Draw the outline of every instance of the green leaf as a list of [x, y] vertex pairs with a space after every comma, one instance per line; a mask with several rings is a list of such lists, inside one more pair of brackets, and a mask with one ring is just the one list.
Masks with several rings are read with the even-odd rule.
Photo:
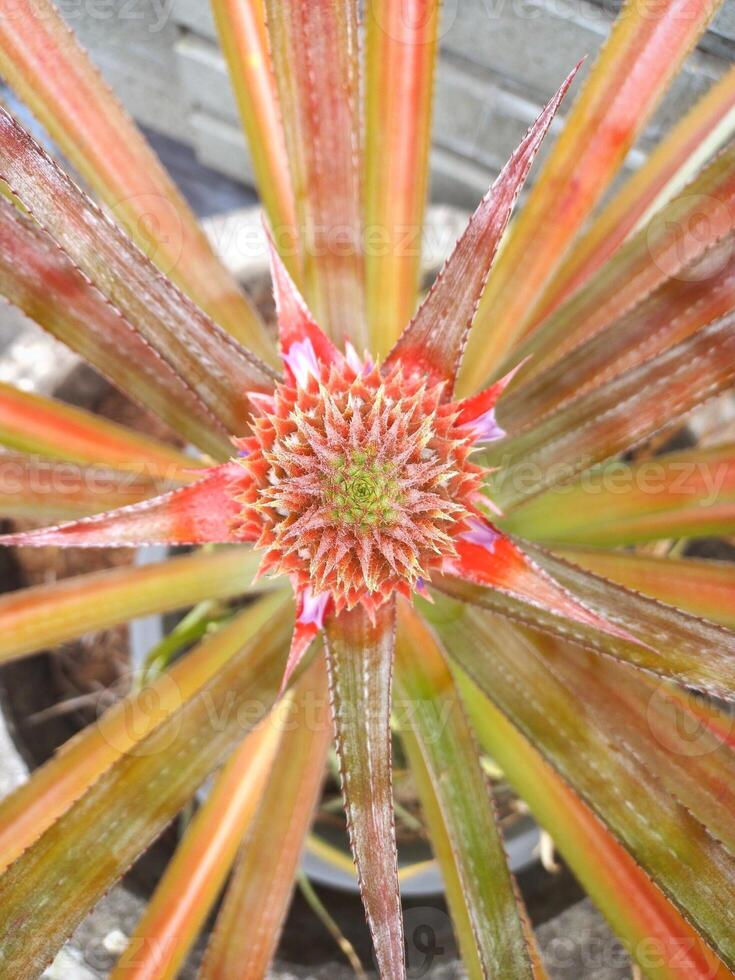
[[40, 395], [24, 392], [0, 381], [0, 445], [27, 453], [79, 463], [95, 464], [133, 472], [139, 475], [187, 482], [195, 477], [190, 471], [200, 464], [171, 447], [86, 411]]
[[493, 477], [490, 493], [497, 505], [506, 510], [556, 484], [567, 483], [577, 474], [640, 443], [654, 433], [671, 425], [689, 410], [728, 386], [735, 376], [735, 312], [696, 332], [692, 337], [576, 399], [567, 406], [520, 435], [501, 440], [485, 453], [484, 461], [501, 469]]
[[[711, 279], [731, 263], [732, 250], [716, 243], [733, 232], [733, 196], [735, 192], [735, 147], [728, 145], [701, 173], [633, 235], [584, 287], [565, 302], [518, 346], [508, 364], [528, 359], [520, 373], [523, 378], [529, 378], [565, 361], [570, 351], [616, 322], [630, 311], [640, 316], [634, 308], [656, 290], [658, 309], [664, 312], [668, 301], [670, 316], [686, 315], [689, 319], [696, 318], [697, 311], [684, 309], [689, 294], [693, 303], [701, 296], [701, 302], [706, 303], [707, 293], [702, 288], [702, 281]], [[629, 350], [629, 366], [640, 361], [635, 350]], [[724, 284], [716, 283], [721, 293]], [[656, 309], [649, 303], [645, 309]]]
[[129, 396], [161, 418], [186, 439], [217, 458], [227, 458], [232, 451], [227, 433], [220, 429], [203, 404], [163, 359], [105, 299], [40, 228], [0, 195], [0, 293], [48, 332], [81, 356]]
[[605, 551], [594, 549], [564, 549], [561, 553], [562, 557], [602, 577], [713, 622], [735, 629], [735, 564], [725, 561], [703, 560], [688, 557], [681, 559], [621, 551]]
[[138, 617], [187, 607], [208, 598], [228, 598], [250, 591], [261, 557], [246, 547], [230, 547], [207, 552], [202, 551], [151, 565], [120, 567], [73, 577], [0, 595], [0, 661], [6, 661], [39, 650], [47, 649], [87, 633], [119, 624]]
[[[413, 710], [402, 736], [412, 766], [417, 759], [419, 773], [425, 766], [428, 785], [418, 784], [421, 799], [430, 805], [424, 808], [433, 841], [434, 830], [450, 839], [452, 865], [461, 883], [460, 895], [449, 893], [454, 900], [453, 915], [461, 895], [459, 922], [466, 916], [471, 924], [471, 936], [459, 931], [463, 955], [471, 965], [477, 959], [482, 967], [473, 974], [482, 977], [533, 978], [533, 972], [524, 936], [523, 915], [512, 883], [492, 801], [479, 760], [477, 749], [451, 676], [431, 632], [407, 604], [400, 603], [396, 649], [396, 689]], [[444, 873], [448, 856], [438, 851]]]
[[195, 698], [186, 703], [95, 782], [0, 878], [0, 962], [4, 979], [19, 980], [40, 974], [63, 942], [88, 911], [169, 823], [210, 773], [256, 723], [253, 702], [259, 705], [261, 718], [276, 698], [293, 623], [288, 617], [276, 616], [218, 671]]
[[665, 678], [728, 698], [735, 687], [735, 633], [662, 604], [595, 576], [525, 542], [524, 548], [529, 558], [542, 573], [551, 578], [561, 593], [573, 596], [579, 604], [611, 626], [606, 631], [592, 621], [588, 623], [540, 601], [534, 603], [532, 595], [524, 597], [446, 577], [433, 583], [456, 600], [477, 605], [637, 667]]
[[411, 777], [420, 801], [423, 819], [430, 841], [432, 850], [441, 873], [444, 893], [451, 917], [454, 933], [457, 939], [463, 966], [469, 980], [484, 980], [485, 975], [478, 953], [474, 931], [465, 899], [464, 887], [453, 853], [453, 843], [449, 835], [434, 784], [432, 774], [424, 761], [419, 744], [414, 733], [409, 727], [400, 730], [402, 744], [410, 767]]
[[731, 534], [735, 526], [735, 445], [727, 444], [709, 449], [695, 449], [666, 454], [629, 464], [617, 461], [592, 469], [569, 485], [555, 487], [524, 503], [504, 519], [503, 526], [509, 531], [537, 540], [560, 545], [618, 546], [666, 538], [696, 537]]
[[327, 753], [332, 739], [328, 715], [325, 662], [322, 653], [317, 653], [307, 673], [298, 682], [294, 705], [288, 716], [272, 775], [264, 790], [257, 814], [244, 842], [202, 966], [201, 980], [257, 980], [267, 973], [288, 908], [306, 836], [313, 817], [324, 775]]
[[463, 372], [463, 393], [470, 393], [482, 385], [491, 372], [500, 370], [501, 361], [532, 320], [536, 303], [585, 221], [610, 184], [684, 60], [719, 5], [701, 0], [664, 0], [653, 12], [632, 0], [627, 0], [569, 116], [566, 125], [506, 242], [480, 305]]
[[247, 136], [251, 163], [260, 198], [286, 265], [294, 276], [300, 264], [299, 247], [296, 226], [295, 208], [284, 135], [266, 28], [264, 0], [210, 0], [222, 51], [225, 57], [244, 132]]
[[632, 956], [653, 980], [724, 980], [733, 976], [693, 928], [595, 815], [556, 773], [535, 748], [462, 671], [457, 670], [458, 683], [477, 735], [483, 747], [503, 770], [504, 775], [528, 804], [536, 818], [552, 837], [555, 845], [586, 891], [601, 910]]
[[665, 212], [668, 202], [693, 180], [712, 155], [729, 141], [735, 129], [735, 69], [729, 69], [661, 139], [641, 165], [580, 237], [552, 279], [536, 309], [533, 320], [541, 322], [570, 295], [584, 285], [653, 214]]
[[330, 691], [348, 829], [361, 891], [381, 975], [399, 980], [405, 976], [403, 927], [399, 892], [392, 792], [390, 713], [395, 621], [394, 602], [385, 602], [377, 612], [374, 625], [361, 605], [327, 620], [326, 629]]
[[87, 277], [200, 399], [217, 422], [231, 434], [242, 434], [247, 428], [248, 411], [247, 390], [272, 391], [275, 374], [219, 327], [160, 272], [114, 223], [98, 209], [44, 152], [4, 109], [0, 114], [0, 176], [17, 199]]
[[[503, 401], [500, 411], [503, 429], [512, 434], [540, 421], [584, 394], [654, 357], [691, 336], [706, 325], [731, 312], [735, 306], [735, 231], [731, 231], [627, 313], [577, 346], [564, 352], [565, 344], [557, 345], [553, 363], [511, 391]], [[536, 359], [531, 355], [527, 365]]]
[[137, 245], [217, 322], [261, 356], [273, 359], [274, 351], [258, 315], [214, 253], [203, 232], [179, 191], [133, 122], [49, 0], [34, 0], [33, 5], [19, 5], [0, 22], [0, 72], [41, 122], [64, 155], [106, 204]]
[[[659, 780], [673, 798], [679, 801], [719, 841], [735, 856], [735, 827], [731, 818], [735, 801], [735, 739], [723, 740], [722, 731], [731, 732], [735, 726], [731, 716], [677, 686], [646, 677], [632, 677], [629, 668], [574, 647], [551, 641], [537, 644], [560, 683], [565, 684], [574, 697], [585, 700], [585, 712], [596, 716], [599, 728], [611, 742], [618, 742]], [[699, 704], [714, 717], [703, 719]]]
[[86, 466], [68, 462], [55, 461], [19, 453], [3, 452], [0, 456], [0, 516], [4, 518], [19, 518], [42, 522], [57, 520], [85, 518], [110, 508], [126, 507], [145, 500], [172, 486], [134, 473], [98, 466]]
[[194, 816], [117, 964], [110, 974], [110, 980], [154, 975], [160, 980], [175, 980], [227, 878], [242, 838], [252, 823], [258, 808], [258, 802], [271, 776], [282, 735], [281, 717], [272, 710], [234, 751], [214, 781], [206, 800]]
[[[641, 757], [641, 745], [631, 749], [627, 722], [611, 721], [612, 709], [603, 721], [597, 699], [592, 706], [581, 682], [571, 690], [568, 684], [571, 670], [560, 676], [559, 660], [550, 660], [546, 652], [556, 647], [552, 640], [539, 647], [538, 637], [471, 607], [458, 608], [442, 600], [426, 615], [430, 615], [448, 652], [547, 759], [621, 841], [636, 860], [731, 969], [735, 960], [733, 912], [735, 897], [735, 857], [670, 792], [649, 764], [656, 751], [645, 750], [645, 763]], [[718, 746], [717, 766], [725, 783], [732, 782], [732, 750]], [[693, 758], [676, 759], [676, 749], [671, 754], [670, 766], [686, 773]], [[643, 736], [643, 746], [650, 742], [650, 732]], [[723, 807], [721, 824], [728, 812]], [[590, 660], [593, 675], [595, 660]]]
[[[358, 13], [356, 0], [266, 0], [267, 20], [291, 174], [303, 266], [303, 294], [320, 325], [336, 343], [349, 336], [360, 350], [366, 345], [362, 211], [362, 160], [358, 49]], [[281, 252], [283, 243], [275, 242]]]
[[365, 251], [366, 288], [371, 351], [382, 361], [415, 311], [420, 280], [421, 240], [428, 185], [434, 78], [441, 13], [441, 0], [411, 0], [397, 4], [389, 0], [370, 0], [366, 6], [365, 105], [365, 234], [377, 233], [380, 239]]
[[275, 614], [288, 619], [288, 593], [281, 590], [256, 599], [228, 625], [206, 638], [162, 674], [132, 692], [108, 710], [95, 722], [64, 744], [60, 751], [34, 772], [28, 781], [0, 803], [0, 869], [4, 869], [15, 860], [36, 840], [106, 771], [124, 754], [135, 750], [135, 746], [184, 704], [189, 702], [242, 647], [244, 642], [258, 632]]

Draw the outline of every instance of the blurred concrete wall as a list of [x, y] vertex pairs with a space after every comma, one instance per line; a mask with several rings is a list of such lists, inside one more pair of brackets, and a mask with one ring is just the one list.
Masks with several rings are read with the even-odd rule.
[[[437, 81], [433, 175], [433, 198], [470, 206], [485, 189], [543, 104], [579, 57], [589, 54], [591, 62], [607, 34], [615, 14], [610, 5], [578, 0], [445, 0]], [[208, 0], [61, 0], [60, 8], [135, 117], [145, 124], [192, 146], [200, 161], [236, 179], [249, 180], [249, 165], [223, 60], [217, 45]], [[735, 0], [728, 0], [665, 100], [628, 164], [633, 168], [664, 129], [688, 109], [702, 92], [727, 68], [735, 53]]]

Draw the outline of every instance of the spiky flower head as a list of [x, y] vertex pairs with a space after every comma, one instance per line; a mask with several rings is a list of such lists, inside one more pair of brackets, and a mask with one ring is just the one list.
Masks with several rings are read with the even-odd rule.
[[330, 364], [317, 364], [277, 388], [271, 401], [254, 421], [252, 436], [240, 441], [241, 463], [249, 476], [241, 495], [243, 527], [261, 529], [256, 545], [265, 551], [261, 572], [288, 573], [300, 589], [331, 596], [337, 610], [360, 604], [373, 611], [396, 591], [408, 595], [455, 553], [454, 539], [464, 529], [480, 486], [483, 470], [468, 459], [475, 439], [459, 425], [457, 407], [442, 400], [443, 384], [432, 384], [398, 364], [382, 372], [370, 362], [341, 357]]

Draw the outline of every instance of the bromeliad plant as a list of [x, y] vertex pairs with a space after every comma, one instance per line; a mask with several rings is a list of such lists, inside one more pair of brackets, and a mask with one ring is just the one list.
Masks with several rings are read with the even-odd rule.
[[[140, 615], [193, 605], [249, 593], [251, 603], [75, 738], [0, 807], [0, 976], [36, 977], [83, 916], [221, 765], [113, 976], [174, 977], [232, 870], [201, 973], [204, 978], [262, 977], [273, 954], [322, 780], [331, 734], [312, 708], [328, 687], [351, 844], [381, 976], [405, 977], [391, 782], [391, 679], [404, 702], [425, 706], [400, 733], [414, 775], [468, 974], [506, 980], [546, 975], [509, 873], [476, 743], [501, 766], [647, 975], [663, 978], [727, 977], [735, 967], [735, 744], [730, 716], [702, 693], [729, 698], [735, 680], [735, 578], [729, 566], [621, 547], [733, 532], [735, 448], [729, 443], [621, 463], [618, 459], [733, 382], [735, 371], [735, 72], [730, 72], [688, 113], [604, 210], [591, 215], [713, 11], [705, 0], [665, 0], [654, 10], [627, 3], [520, 215], [506, 233], [513, 205], [575, 71], [547, 105], [481, 203], [429, 292], [416, 310], [439, 9], [433, 0], [375, 0], [366, 4], [362, 86], [357, 3], [327, 0], [212, 0], [268, 219], [278, 323], [278, 353], [255, 311], [221, 267], [172, 184], [51, 7], [37, 0], [0, 18], [0, 67], [107, 210], [97, 207], [6, 112], [0, 114], [0, 288], [8, 299], [201, 451], [199, 459], [68, 406], [3, 386], [0, 392], [0, 472], [15, 479], [2, 501], [3, 514], [65, 523], [5, 536], [7, 546], [213, 545], [150, 567], [117, 569], [8, 594], [0, 604], [0, 654], [7, 660]], [[276, 704], [290, 707], [290, 725], [280, 725]]]

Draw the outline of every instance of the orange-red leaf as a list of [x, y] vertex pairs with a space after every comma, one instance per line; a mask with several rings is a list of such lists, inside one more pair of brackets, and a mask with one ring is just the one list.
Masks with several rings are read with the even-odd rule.
[[[477, 605], [535, 628], [697, 689], [728, 698], [735, 687], [735, 633], [644, 597], [598, 577], [525, 542], [524, 547], [532, 573], [535, 568], [538, 581], [535, 587], [532, 575], [526, 572], [518, 576], [514, 569], [509, 586], [492, 587], [492, 566], [489, 558], [488, 586], [473, 584], [449, 576], [434, 581], [436, 586], [457, 600]], [[545, 598], [542, 574], [550, 580], [559, 597], [568, 596], [567, 607], [560, 601], [555, 604], [552, 589]], [[519, 578], [521, 587], [513, 591], [513, 577]], [[583, 618], [578, 610], [588, 610], [588, 620]]]
[[332, 740], [328, 715], [326, 673], [322, 653], [314, 658], [308, 673], [300, 681], [272, 775], [264, 791], [256, 818], [243, 844], [202, 968], [201, 980], [257, 980], [266, 975], [284, 921], [305, 839], [313, 814], [324, 775], [327, 752]]
[[158, 563], [117, 568], [76, 576], [0, 595], [0, 662], [55, 646], [71, 639], [142, 616], [186, 607], [209, 598], [227, 598], [249, 591], [261, 559], [249, 548], [233, 547], [195, 553]]
[[249, 413], [246, 391], [272, 391], [274, 373], [223, 330], [167, 279], [115, 224], [87, 198], [4, 109], [0, 113], [0, 176], [26, 209], [81, 270], [207, 406], [212, 415], [231, 434], [245, 432]]
[[267, 22], [289, 160], [303, 264], [303, 292], [320, 325], [337, 343], [349, 336], [361, 349], [366, 343], [362, 217], [362, 158], [359, 83], [357, 3], [353, 0], [266, 0]]
[[536, 309], [534, 320], [540, 321], [595, 274], [645, 219], [658, 210], [695, 175], [697, 171], [717, 149], [729, 140], [735, 127], [735, 69], [731, 68], [722, 77], [661, 140], [645, 161], [579, 239], [553, 278]]
[[133, 399], [159, 416], [186, 439], [217, 458], [226, 458], [229, 453], [227, 433], [215, 420], [201, 400], [119, 312], [107, 302], [42, 230], [0, 195], [0, 293], [42, 327], [81, 356]]
[[235, 750], [215, 780], [204, 803], [195, 815], [134, 931], [124, 952], [110, 975], [110, 980], [119, 980], [124, 977], [133, 980], [175, 980], [228, 875], [242, 838], [255, 817], [259, 801], [271, 776], [283, 729], [280, 715], [271, 711]]
[[0, 878], [0, 966], [4, 980], [18, 980], [40, 974], [64, 941], [88, 911], [178, 813], [200, 785], [259, 720], [252, 710], [254, 700], [266, 713], [276, 697], [292, 621], [277, 615], [207, 682], [200, 693], [159, 724], [133, 751], [123, 756], [88, 789]]
[[[701, 763], [694, 757], [669, 752], [669, 765], [662, 782], [653, 759], [661, 747], [646, 747], [652, 738], [644, 717], [630, 724], [639, 730], [634, 742], [628, 740], [628, 725], [615, 718], [619, 708], [616, 696], [623, 668], [618, 668], [616, 686], [609, 691], [610, 711], [597, 700], [589, 704], [583, 681], [569, 686], [570, 671], [560, 671], [557, 658], [565, 655], [555, 640], [539, 642], [536, 634], [469, 607], [448, 610], [438, 605], [427, 612], [438, 627], [443, 645], [484, 691], [582, 797], [730, 969], [735, 961], [731, 911], [735, 893], [735, 856], [680, 801], [678, 794], [689, 780], [690, 788]], [[707, 768], [718, 771], [725, 785], [732, 782], [732, 749], [719, 746], [719, 757], [704, 761], [701, 777]], [[681, 752], [681, 736], [674, 715], [657, 732], [670, 734]], [[712, 775], [707, 775], [707, 806], [712, 806]], [[634, 685], [638, 677], [627, 669], [627, 685]], [[720, 806], [720, 824], [727, 820], [727, 806]], [[599, 659], [593, 655], [588, 655], [591, 673]]]
[[125, 753], [135, 752], [135, 746], [191, 698], [242, 648], [243, 644], [276, 614], [289, 619], [286, 591], [282, 590], [259, 598], [229, 624], [204, 640], [166, 672], [126, 697], [63, 746], [61, 750], [32, 774], [29, 781], [0, 803], [0, 871], [4, 869], [51, 826], [94, 781]]
[[495, 443], [485, 454], [486, 461], [501, 468], [493, 475], [491, 497], [506, 511], [551, 486], [569, 483], [575, 475], [638, 444], [651, 435], [673, 424], [689, 410], [730, 385], [735, 377], [735, 313], [731, 313], [671, 348], [575, 399], [559, 411], [520, 434]]
[[508, 239], [483, 296], [462, 377], [463, 391], [470, 392], [481, 386], [490, 373], [498, 371], [507, 352], [527, 328], [543, 289], [558, 266], [588, 215], [601, 198], [685, 58], [718, 7], [707, 0], [665, 0], [652, 11], [631, 0], [625, 3], [616, 23], [567, 120], [566, 126]]
[[260, 198], [279, 247], [280, 255], [294, 275], [300, 267], [299, 245], [292, 188], [276, 86], [266, 30], [264, 0], [210, 0], [222, 50], [228, 65], [229, 73], [241, 120], [248, 142], [251, 161]]
[[[483, 747], [502, 768], [505, 775], [529, 806], [581, 883], [635, 958], [639, 956], [655, 980], [726, 980], [733, 975], [716, 956], [686, 919], [666, 898], [658, 887], [590, 809], [554, 771], [534, 747], [487, 698], [483, 697], [473, 683], [460, 673], [459, 684], [477, 734]], [[645, 954], [656, 950], [656, 957]]]
[[641, 460], [633, 464], [616, 461], [589, 470], [572, 483], [552, 488], [521, 505], [504, 519], [503, 528], [520, 535], [553, 544], [611, 547], [667, 538], [700, 537], [732, 534], [735, 527], [735, 444], [726, 444], [708, 449], [692, 449]]
[[233, 462], [205, 471], [204, 477], [191, 485], [145, 501], [74, 522], [0, 537], [0, 544], [40, 547], [50, 545], [62, 547], [127, 547], [156, 543], [178, 545], [237, 542], [242, 540], [235, 527], [242, 508], [231, 488], [242, 473], [241, 467]]
[[257, 314], [213, 252], [203, 232], [178, 190], [136, 127], [49, 0], [17, 4], [0, 22], [0, 71], [49, 132], [54, 142], [106, 203], [140, 248], [224, 328], [268, 360], [274, 352]]
[[114, 508], [129, 506], [152, 497], [169, 488], [171, 484], [133, 473], [96, 466], [86, 466], [17, 453], [0, 453], [0, 517], [29, 519], [36, 522], [60, 520], [74, 520]]
[[[686, 310], [687, 286], [696, 290], [697, 284], [717, 277], [732, 260], [732, 249], [727, 249], [727, 239], [735, 227], [735, 146], [729, 145], [693, 180], [643, 227], [637, 231], [579, 292], [569, 298], [514, 351], [512, 361], [528, 358], [519, 375], [519, 380], [532, 377], [553, 365], [563, 365], [569, 352], [586, 340], [615, 324], [626, 314], [637, 315], [636, 304], [641, 304], [656, 289], [658, 302], [670, 300], [669, 306], [658, 307], [663, 319], [697, 319], [698, 309]], [[714, 286], [721, 291], [723, 284], [715, 282]], [[694, 294], [690, 306], [700, 298]]]
[[368, 238], [365, 260], [366, 289], [371, 350], [382, 361], [415, 311], [420, 276], [421, 240], [428, 181], [431, 134], [433, 82], [441, 11], [441, 0], [404, 0], [398, 4], [390, 0], [372, 0], [366, 5], [365, 108], [365, 227]]
[[565, 94], [578, 70], [578, 66], [566, 79], [554, 97], [545, 107], [474, 213], [465, 232], [439, 274], [411, 323], [405, 329], [387, 359], [386, 367], [398, 360], [428, 376], [434, 383], [446, 381], [448, 394], [452, 390], [466, 341], [491, 267], [517, 198], [524, 184], [532, 163]]
[[42, 396], [21, 391], [0, 381], [0, 444], [16, 450], [62, 460], [100, 465], [132, 472], [139, 476], [189, 481], [195, 477], [192, 471], [199, 464], [173, 448], [88, 412]]
[[735, 630], [735, 564], [730, 562], [687, 558], [660, 557], [620, 550], [578, 549], [564, 549], [561, 553], [565, 558], [602, 577], [686, 611]]

